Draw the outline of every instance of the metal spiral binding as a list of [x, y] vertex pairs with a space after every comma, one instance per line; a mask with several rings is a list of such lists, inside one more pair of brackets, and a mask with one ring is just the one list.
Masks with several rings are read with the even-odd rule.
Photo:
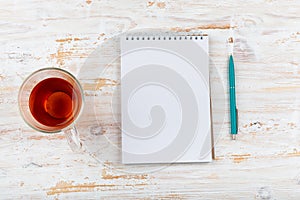
[[126, 36], [126, 40], [139, 40], [152, 41], [159, 40], [157, 41], [164, 40], [198, 40], [203, 40], [203, 36], [205, 35], [200, 34], [202, 35], [175, 35], [177, 36], [171, 35], [140, 35], [138, 36], [134, 35], [130, 36]]

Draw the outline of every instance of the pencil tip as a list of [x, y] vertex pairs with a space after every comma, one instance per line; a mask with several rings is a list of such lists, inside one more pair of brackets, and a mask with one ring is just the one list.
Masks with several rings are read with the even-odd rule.
[[232, 138], [232, 140], [236, 140], [236, 134], [231, 134]]

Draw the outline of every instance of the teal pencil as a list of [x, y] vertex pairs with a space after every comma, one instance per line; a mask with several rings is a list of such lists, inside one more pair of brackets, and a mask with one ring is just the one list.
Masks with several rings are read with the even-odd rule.
[[236, 99], [235, 84], [235, 72], [233, 56], [232, 53], [229, 57], [229, 84], [230, 102], [230, 115], [231, 127], [231, 131], [232, 139], [236, 140], [236, 136], [238, 131], [238, 126], [237, 122], [238, 120], [236, 103]]

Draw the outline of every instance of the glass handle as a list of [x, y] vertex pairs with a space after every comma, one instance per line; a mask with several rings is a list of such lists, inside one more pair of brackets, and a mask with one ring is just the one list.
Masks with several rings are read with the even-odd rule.
[[69, 145], [71, 149], [75, 152], [80, 152], [82, 149], [82, 144], [80, 140], [78, 132], [75, 126], [74, 126], [66, 130], [64, 130], [64, 132], [65, 134]]

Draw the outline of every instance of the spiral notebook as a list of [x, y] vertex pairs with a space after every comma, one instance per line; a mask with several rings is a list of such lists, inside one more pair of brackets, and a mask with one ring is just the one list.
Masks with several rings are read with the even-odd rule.
[[121, 94], [122, 128], [122, 162], [126, 164], [149, 163], [202, 162], [208, 162], [212, 161], [212, 145], [211, 124], [209, 74], [208, 35], [188, 36], [181, 36], [125, 36], [121, 38]]

